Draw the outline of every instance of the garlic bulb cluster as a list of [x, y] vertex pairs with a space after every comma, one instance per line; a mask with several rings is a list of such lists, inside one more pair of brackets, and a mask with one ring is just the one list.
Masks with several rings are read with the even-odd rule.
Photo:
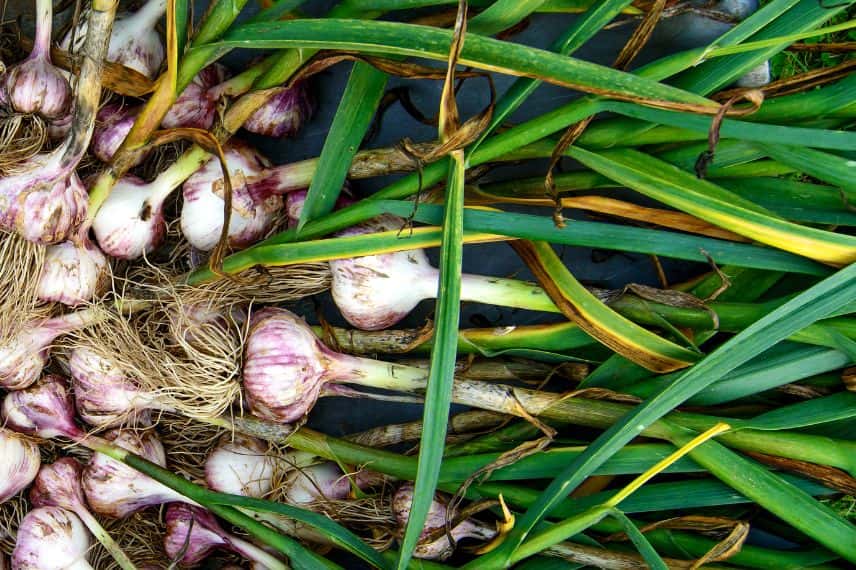
[[110, 280], [109, 263], [103, 252], [91, 241], [86, 233], [81, 233], [77, 238], [47, 247], [43, 268], [38, 280], [37, 296], [41, 301], [61, 303], [71, 307], [76, 307], [94, 299], [105, 292]]
[[[171, 502], [191, 502], [187, 498], [121, 462], [100, 453], [94, 453], [84, 471], [82, 481], [83, 489], [88, 503], [96, 513], [113, 518], [123, 518], [150, 506]], [[107, 440], [162, 467], [166, 467], [166, 455], [162, 444], [152, 432], [139, 433], [129, 430], [114, 430], [103, 435]]]
[[253, 133], [277, 138], [294, 136], [305, 122], [310, 118], [313, 110], [313, 100], [310, 94], [309, 84], [305, 81], [301, 81], [290, 87], [283, 87], [252, 114], [245, 122], [243, 126], [246, 130]]
[[5, 502], [30, 485], [38, 473], [41, 462], [38, 448], [34, 443], [7, 429], [0, 428], [0, 476], [0, 504]]
[[[245, 179], [258, 173], [269, 166], [269, 162], [259, 153], [247, 145], [232, 141], [224, 151], [232, 186], [232, 209], [229, 226], [229, 244], [234, 247], [244, 247], [261, 239], [275, 223], [277, 213], [282, 207], [282, 198], [278, 196], [260, 196], [249, 191]], [[181, 214], [181, 229], [184, 236], [195, 248], [205, 251], [213, 250], [219, 241], [224, 222], [224, 191], [220, 161], [212, 158], [185, 182], [183, 188], [183, 204]]]
[[[484, 541], [494, 538], [498, 534], [496, 530], [476, 521], [469, 519], [459, 522], [452, 527], [449, 533], [445, 533], [448, 510], [448, 502], [446, 498], [438, 493], [432, 501], [423, 531], [420, 536], [420, 541], [414, 551], [414, 557], [423, 559], [438, 560], [446, 560], [453, 554], [455, 545], [450, 538], [456, 542], [465, 538], [471, 538]], [[414, 485], [409, 482], [400, 486], [396, 491], [393, 497], [392, 507], [394, 516], [403, 534], [403, 530], [406, 526], [409, 517], [414, 494]]]
[[91, 537], [85, 526], [73, 512], [57, 507], [40, 507], [30, 511], [20, 523], [16, 542], [12, 557], [12, 568], [19, 570], [91, 570], [87, 557], [91, 544]]
[[214, 63], [202, 69], [179, 95], [162, 120], [161, 124], [162, 128], [197, 128], [207, 130], [213, 126], [217, 112], [217, 103], [220, 96], [214, 88], [228, 78], [228, 71], [222, 64]]
[[64, 379], [56, 375], [46, 375], [33, 385], [26, 389], [13, 391], [6, 395], [2, 405], [2, 415], [6, 426], [18, 432], [49, 439], [56, 437], [65, 437], [74, 441], [82, 439], [85, 434], [75, 423], [73, 401]]
[[68, 114], [71, 100], [71, 90], [68, 82], [62, 72], [51, 64], [50, 52], [52, 25], [52, 0], [36, 0], [36, 33], [32, 51], [27, 58], [10, 69], [0, 81], [0, 89], [3, 93], [3, 104], [20, 113], [31, 114], [38, 114], [48, 119], [57, 119]]
[[[134, 13], [122, 13], [117, 15], [114, 22], [106, 59], [134, 70], [151, 79], [156, 77], [165, 59], [165, 51], [163, 43], [155, 27], [166, 10], [166, 0], [149, 0], [142, 8]], [[87, 31], [86, 19], [83, 19], [76, 30], [70, 30], [60, 44], [63, 49], [70, 50], [72, 35], [75, 41], [74, 51], [80, 51]]]

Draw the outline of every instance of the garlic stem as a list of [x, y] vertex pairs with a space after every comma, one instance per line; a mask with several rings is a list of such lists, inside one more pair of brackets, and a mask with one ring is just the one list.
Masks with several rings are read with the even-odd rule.
[[50, 54], [52, 27], [52, 0], [36, 0], [36, 20], [34, 44], [31, 53], [31, 57], [41, 57], [50, 62]]
[[123, 570], [137, 570], [136, 566], [132, 562], [118, 544], [84, 505], [79, 504], [73, 511], [87, 527], [92, 534], [103, 546]]

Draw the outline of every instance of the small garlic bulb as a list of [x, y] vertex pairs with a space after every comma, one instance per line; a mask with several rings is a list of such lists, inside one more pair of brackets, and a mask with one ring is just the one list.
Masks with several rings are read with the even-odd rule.
[[69, 457], [58, 458], [53, 464], [47, 464], [41, 467], [30, 491], [30, 503], [37, 507], [51, 506], [58, 507], [74, 512], [78, 509], [85, 508], [85, 501], [80, 483], [83, 469], [82, 465], [75, 459]]
[[47, 247], [44, 263], [38, 284], [37, 295], [41, 301], [61, 303], [71, 307], [75, 307], [93, 300], [104, 292], [109, 284], [109, 265], [106, 257], [96, 245], [90, 240], [86, 234], [82, 234], [79, 238]]
[[162, 208], [162, 201], [157, 200], [152, 186], [134, 175], [124, 175], [115, 186], [95, 217], [92, 226], [101, 249], [109, 255], [123, 259], [135, 259], [154, 250], [160, 243], [165, 233], [165, 224]]
[[218, 96], [214, 87], [226, 80], [228, 73], [227, 69], [220, 64], [214, 63], [201, 70], [185, 88], [170, 108], [162, 120], [161, 124], [162, 128], [197, 128], [207, 130], [211, 128], [216, 117]]
[[228, 542], [224, 536], [225, 532], [213, 516], [206, 510], [179, 503], [173, 503], [167, 509], [165, 518], [166, 524], [166, 531], [164, 535], [164, 549], [170, 560], [181, 562], [182, 566], [189, 567], [200, 564], [214, 549], [228, 547]]
[[42, 507], [31, 510], [21, 521], [12, 558], [12, 569], [17, 570], [92, 570], [86, 559], [91, 545], [91, 536], [83, 523], [74, 513], [58, 507]]
[[283, 87], [252, 114], [242, 126], [248, 131], [253, 133], [277, 138], [294, 136], [305, 122], [310, 118], [314, 107], [309, 87], [306, 81], [301, 81], [290, 87]]
[[[99, 109], [92, 138], [91, 147], [93, 154], [100, 160], [106, 163], [110, 162], [118, 149], [124, 141], [131, 129], [140, 111], [139, 107], [110, 103]], [[146, 157], [148, 153], [140, 153], [133, 166], [140, 164]]]
[[284, 483], [286, 489], [284, 494], [286, 503], [296, 505], [308, 504], [318, 501], [341, 499], [347, 498], [351, 492], [350, 480], [334, 462], [323, 461], [318, 463], [304, 467], [296, 467], [289, 472]]
[[268, 454], [268, 445], [254, 438], [237, 433], [236, 434], [223, 436], [215, 449], [211, 451], [205, 462], [205, 477], [207, 485], [212, 489], [219, 492], [259, 498], [266, 496], [272, 490], [272, 479], [274, 475], [274, 461]]
[[[258, 196], [247, 190], [246, 178], [254, 175], [270, 165], [268, 161], [259, 153], [247, 145], [231, 142], [224, 152], [232, 185], [232, 209], [229, 226], [229, 243], [234, 247], [245, 247], [259, 240], [269, 231], [276, 219], [276, 214], [282, 207], [282, 198], [278, 196]], [[219, 241], [224, 222], [224, 191], [222, 171], [219, 160], [212, 159], [189, 178], [183, 185], [183, 204], [181, 214], [181, 228], [184, 236], [193, 247], [205, 251], [212, 251]]]
[[34, 385], [22, 390], [17, 390], [6, 395], [2, 405], [2, 415], [6, 426], [21, 433], [29, 434], [48, 439], [61, 436], [76, 441], [83, 437], [84, 433], [75, 423], [73, 402], [64, 378], [57, 375], [46, 375]]
[[29, 485], [37, 475], [41, 463], [39, 449], [34, 443], [7, 429], [0, 428], [0, 476], [0, 504], [4, 503]]

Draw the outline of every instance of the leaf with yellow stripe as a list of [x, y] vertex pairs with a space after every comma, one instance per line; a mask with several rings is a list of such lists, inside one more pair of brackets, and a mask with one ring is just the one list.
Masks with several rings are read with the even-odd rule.
[[598, 299], [577, 281], [547, 242], [518, 241], [511, 244], [533, 272], [550, 297], [563, 314], [578, 325], [581, 329], [606, 346], [630, 360], [655, 372], [667, 372], [684, 368], [697, 361], [701, 356], [698, 352], [682, 347], [639, 326], [614, 311]]
[[642, 152], [626, 149], [611, 150], [598, 153], [576, 147], [569, 149], [568, 154], [588, 167], [647, 196], [716, 225], [770, 246], [833, 265], [845, 265], [856, 261], [856, 238], [800, 225], [784, 220], [737, 195], [709, 181], [696, 178], [692, 174]]

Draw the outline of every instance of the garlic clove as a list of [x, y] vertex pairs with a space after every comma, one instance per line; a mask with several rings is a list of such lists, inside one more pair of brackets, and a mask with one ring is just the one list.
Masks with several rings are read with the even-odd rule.
[[132, 175], [126, 175], [116, 184], [96, 215], [92, 225], [98, 243], [103, 251], [109, 255], [123, 259], [135, 259], [154, 250], [160, 243], [165, 233], [165, 224], [161, 203], [152, 203], [153, 189], [141, 179]]
[[277, 138], [294, 136], [304, 123], [308, 121], [312, 113], [314, 106], [308, 83], [303, 80], [290, 87], [283, 87], [252, 114], [245, 122], [243, 126], [246, 130], [253, 133]]
[[30, 485], [39, 472], [40, 462], [39, 448], [31, 441], [22, 437], [18, 434], [5, 428], [0, 428], [0, 476], [0, 504], [5, 502]]
[[[275, 223], [277, 213], [282, 207], [282, 198], [278, 196], [259, 197], [251, 195], [246, 186], [246, 178], [258, 173], [270, 165], [263, 156], [245, 144], [231, 143], [224, 152], [232, 185], [232, 209], [229, 226], [229, 243], [234, 247], [245, 247], [261, 239]], [[219, 160], [211, 159], [183, 184], [183, 204], [181, 214], [181, 227], [183, 235], [193, 247], [205, 251], [212, 251], [219, 241], [224, 222], [223, 212], [224, 208], [222, 172]]]
[[81, 238], [52, 245], [47, 248], [44, 263], [38, 284], [37, 295], [41, 301], [61, 303], [71, 307], [76, 307], [93, 300], [104, 292], [109, 284], [109, 263], [101, 251], [85, 234]]
[[80, 570], [92, 568], [85, 560], [91, 545], [91, 537], [83, 523], [74, 513], [58, 507], [42, 507], [31, 510], [20, 523], [14, 550], [12, 554], [12, 568], [19, 570]]
[[274, 474], [274, 464], [272, 458], [268, 456], [268, 446], [259, 440], [237, 433], [224, 436], [205, 461], [205, 479], [210, 488], [219, 492], [259, 498], [266, 496], [272, 489], [272, 481]]

